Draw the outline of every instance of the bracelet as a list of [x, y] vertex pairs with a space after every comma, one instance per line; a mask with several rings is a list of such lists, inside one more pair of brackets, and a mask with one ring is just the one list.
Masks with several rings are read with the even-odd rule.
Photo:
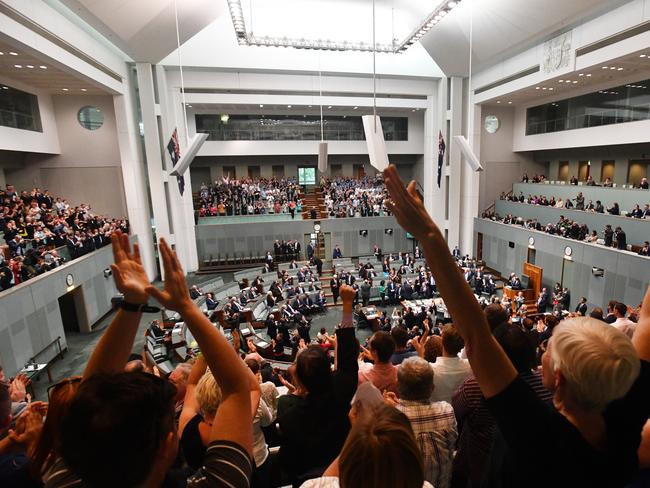
[[160, 312], [160, 307], [150, 306], [146, 303], [142, 304], [135, 304], [123, 301], [118, 304], [118, 307], [126, 311], [132, 312], [149, 313], [156, 313]]

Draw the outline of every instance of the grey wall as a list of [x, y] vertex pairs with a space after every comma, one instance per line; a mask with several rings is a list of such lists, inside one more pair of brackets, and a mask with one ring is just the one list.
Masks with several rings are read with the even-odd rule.
[[[31, 153], [26, 155], [23, 162], [20, 166], [4, 169], [6, 182], [15, 185], [17, 189], [29, 189], [36, 187], [50, 190], [51, 194], [65, 198], [72, 204], [87, 203], [98, 213], [118, 217], [126, 216], [126, 209], [121, 171], [121, 166], [112, 96], [85, 96], [61, 95], [52, 97], [61, 150], [61, 154], [53, 155]], [[104, 123], [99, 129], [91, 131], [81, 127], [77, 119], [78, 110], [87, 105], [98, 107], [104, 115]]]
[[[83, 296], [83, 305], [88, 325], [93, 325], [111, 309], [110, 299], [116, 294], [113, 278], [104, 278], [103, 271], [113, 263], [112, 248], [108, 246], [64, 265], [51, 272], [42, 275], [6, 291], [0, 293], [0, 361], [8, 375], [13, 375], [23, 367], [28, 360], [60, 335], [64, 347], [66, 342], [64, 329], [57, 299], [67, 293], [66, 275], [73, 274], [75, 288], [81, 288]], [[48, 354], [38, 358], [48, 360], [55, 355], [55, 349], [51, 348]]]
[[586, 203], [591, 199], [594, 203], [599, 200], [607, 207], [617, 202], [622, 210], [630, 211], [637, 203], [643, 208], [643, 204], [650, 203], [650, 190], [637, 189], [608, 188], [592, 186], [582, 186], [547, 184], [518, 183], [513, 186], [513, 190], [518, 196], [521, 191], [525, 196], [532, 195], [561, 197], [564, 201], [568, 198], [574, 199], [579, 192], [582, 192]]
[[[516, 153], [512, 151], [514, 128], [514, 108], [505, 107], [483, 106], [482, 111], [480, 153], [480, 159], [484, 167], [484, 171], [480, 173], [479, 210], [484, 210], [498, 198], [501, 192], [509, 190], [513, 182], [520, 180], [523, 173], [528, 172], [532, 177], [532, 174], [545, 172], [546, 165], [535, 162], [530, 153]], [[500, 122], [500, 129], [492, 135], [486, 131], [483, 122], [488, 115], [496, 115]]]
[[606, 224], [610, 224], [614, 230], [619, 225], [626, 234], [627, 243], [641, 245], [646, 240], [650, 239], [650, 220], [630, 218], [597, 213], [554, 208], [542, 206], [517, 203], [506, 201], [497, 201], [496, 206], [496, 212], [501, 216], [510, 214], [528, 219], [536, 219], [543, 225], [550, 223], [557, 223], [561, 215], [578, 222], [586, 224], [590, 231], [597, 230], [599, 238], [603, 238], [603, 230]]
[[[304, 246], [304, 235], [313, 232], [313, 221], [306, 220], [293, 222], [289, 221], [248, 224], [209, 224], [196, 226], [197, 251], [200, 262], [213, 256], [237, 253], [260, 255], [272, 249], [274, 240], [298, 240]], [[331, 233], [332, 248], [337, 244], [341, 247], [344, 257], [356, 256], [372, 254], [373, 245], [378, 244], [385, 252], [410, 250], [413, 246], [412, 241], [406, 238], [406, 233], [397, 223], [393, 217], [377, 217], [373, 218], [361, 218], [327, 219], [321, 220], [321, 232]], [[360, 237], [359, 230], [368, 230], [368, 237]], [[384, 229], [393, 228], [392, 236], [386, 235]]]
[[[650, 258], [643, 257], [593, 244], [576, 241], [518, 227], [481, 219], [475, 219], [474, 249], [476, 255], [477, 233], [483, 233], [483, 249], [482, 256], [488, 266], [505, 275], [513, 272], [520, 273], [528, 254], [528, 238], [534, 236], [536, 253], [535, 264], [543, 268], [543, 286], [551, 287], [562, 279], [563, 258], [565, 246], [569, 246], [573, 249], [572, 260], [567, 266], [572, 266], [572, 278], [565, 285], [571, 290], [571, 306], [573, 310], [580, 296], [586, 296], [590, 308], [596, 306], [604, 307], [610, 299], [615, 299], [634, 306], [640, 303], [650, 283]], [[594, 266], [604, 269], [604, 276], [598, 278], [591, 273]], [[514, 242], [515, 248], [509, 248], [508, 242]]]

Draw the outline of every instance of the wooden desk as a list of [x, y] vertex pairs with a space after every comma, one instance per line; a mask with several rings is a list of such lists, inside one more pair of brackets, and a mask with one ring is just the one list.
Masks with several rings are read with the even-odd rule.
[[515, 299], [520, 291], [524, 293], [523, 294], [525, 301], [536, 301], [535, 290], [530, 288], [529, 289], [515, 290], [509, 287], [505, 286], [503, 288], [503, 295], [513, 300]]
[[368, 307], [364, 307], [361, 309], [361, 313], [370, 327], [374, 333], [379, 329], [380, 320], [383, 315], [381, 311], [375, 307], [370, 306]]

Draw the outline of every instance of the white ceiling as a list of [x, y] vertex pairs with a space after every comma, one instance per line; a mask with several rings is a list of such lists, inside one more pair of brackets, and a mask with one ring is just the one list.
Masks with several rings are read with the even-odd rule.
[[176, 49], [177, 45], [175, 22], [175, 1], [177, 3], [180, 39], [181, 44], [192, 37], [227, 11], [226, 0], [60, 0], [71, 10], [137, 62], [149, 62], [156, 63]]
[[[643, 50], [585, 69], [562, 75], [535, 85], [509, 93], [507, 96], [496, 97], [486, 101], [483, 105], [493, 106], [502, 105], [524, 105], [532, 103], [542, 104], [583, 94], [629, 84], [635, 85], [650, 78], [650, 49]], [[649, 93], [650, 85], [640, 84], [646, 88], [634, 88]]]
[[[22, 48], [15, 47], [0, 40], [0, 73], [8, 78], [7, 84], [11, 85], [10, 80], [15, 80], [35, 88], [40, 89], [52, 94], [60, 94], [91, 95], [106, 94], [107, 92], [96, 87], [89, 82], [53, 65], [49, 60], [35, 53], [29, 52]], [[17, 55], [9, 54], [13, 52]]]
[[586, 19], [592, 18], [625, 3], [630, 0], [465, 0], [419, 41], [447, 76], [458, 75], [468, 76], [469, 68], [470, 31], [472, 39], [472, 72], [477, 72], [517, 53], [521, 52]]
[[[198, 112], [225, 114], [283, 115], [320, 115], [320, 105], [293, 105], [289, 109], [287, 105], [266, 104], [262, 107], [254, 105], [230, 104], [189, 103], [188, 108]], [[323, 116], [332, 115], [339, 115], [358, 116], [372, 114], [373, 110], [371, 106], [358, 106], [355, 110], [354, 106], [333, 106], [330, 110], [329, 106], [323, 106]], [[410, 113], [415, 112], [424, 112], [419, 109], [411, 109], [388, 107], [383, 107], [376, 112], [381, 115], [397, 115], [406, 116]]]

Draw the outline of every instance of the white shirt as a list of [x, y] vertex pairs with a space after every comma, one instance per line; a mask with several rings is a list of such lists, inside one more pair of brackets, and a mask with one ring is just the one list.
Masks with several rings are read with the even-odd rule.
[[615, 322], [610, 325], [614, 326], [624, 333], [631, 339], [636, 328], [637, 324], [625, 317], [619, 317]]
[[433, 402], [440, 401], [445, 401], [451, 403], [451, 399], [455, 391], [463, 382], [463, 381], [473, 374], [468, 360], [457, 357], [443, 357], [441, 356], [437, 358], [435, 363], [430, 363], [434, 373], [434, 389], [432, 399]]

